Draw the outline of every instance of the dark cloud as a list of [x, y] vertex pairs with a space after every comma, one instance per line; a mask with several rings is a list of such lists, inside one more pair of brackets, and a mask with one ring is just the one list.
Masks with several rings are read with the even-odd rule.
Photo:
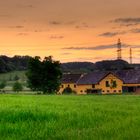
[[16, 6], [19, 8], [33, 8], [35, 7], [31, 4], [20, 4]]
[[52, 25], [61, 25], [62, 23], [58, 21], [50, 21], [49, 23]]
[[71, 55], [73, 53], [67, 53], [69, 52], [65, 53], [61, 53], [61, 55]]
[[55, 21], [50, 21], [49, 24], [54, 25], [72, 25], [76, 24], [76, 21], [67, 21], [65, 22], [59, 21], [53, 20]]
[[82, 23], [80, 24], [75, 26], [76, 29], [84, 29], [89, 28], [93, 28], [93, 26], [91, 26], [86, 23]]
[[53, 39], [63, 39], [65, 37], [61, 35], [52, 35], [48, 38]]
[[98, 36], [111, 37], [116, 36], [121, 34], [125, 34], [127, 32], [106, 32], [101, 34]]
[[134, 33], [140, 33], [140, 29], [138, 28], [134, 29], [133, 29], [129, 32]]
[[93, 26], [89, 26], [88, 24], [84, 22], [82, 23], [78, 23], [75, 21], [67, 21], [63, 22], [61, 21], [57, 21], [53, 20], [55, 21], [50, 21], [49, 24], [57, 26], [58, 25], [72, 25], [77, 29], [89, 28], [93, 28]]
[[79, 29], [80, 28], [89, 28], [89, 25], [87, 23], [83, 23], [79, 25], [74, 26], [76, 27], [75, 28]]
[[115, 45], [105, 45], [101, 46], [89, 47], [70, 47], [64, 48], [62, 49], [75, 50], [101, 50], [106, 49], [115, 48]]
[[24, 28], [24, 26], [20, 25], [16, 25], [18, 26], [8, 26], [8, 28], [16, 28], [21, 29], [19, 28]]
[[118, 18], [110, 22], [112, 22], [117, 23], [121, 25], [122, 26], [133, 26], [139, 24], [140, 24], [140, 17], [136, 17], [138, 18]]
[[[109, 44], [111, 45], [103, 45], [92, 47], [71, 47], [63, 48], [61, 49], [72, 50], [102, 50], [109, 49], [113, 49], [117, 47], [117, 44], [111, 44], [113, 45]], [[122, 44], [122, 47], [125, 48], [130, 47], [130, 45], [124, 44]], [[132, 47], [134, 47], [133, 45]], [[136, 46], [135, 45], [135, 47], [136, 47]]]
[[18, 33], [17, 36], [26, 36], [30, 34], [27, 33]]

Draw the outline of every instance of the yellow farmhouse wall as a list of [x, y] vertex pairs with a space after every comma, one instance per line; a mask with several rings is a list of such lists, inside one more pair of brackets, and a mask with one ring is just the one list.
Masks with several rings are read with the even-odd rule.
[[[62, 93], [65, 88], [70, 87], [72, 90], [73, 91], [77, 92], [76, 91], [77, 85], [74, 83], [64, 83], [62, 84], [61, 84], [60, 88], [59, 93]], [[76, 86], [76, 87], [75, 88], [75, 86]]]
[[[117, 77], [112, 74], [109, 74], [109, 75], [102, 79], [99, 83], [94, 86], [94, 89], [92, 84], [88, 85], [89, 84], [81, 85], [76, 85], [76, 83], [66, 83], [61, 85], [60, 88], [59, 93], [62, 93], [65, 88], [69, 86], [70, 88], [78, 94], [87, 94], [87, 89], [98, 90], [100, 90], [102, 94], [112, 94], [116, 93], [117, 94], [121, 94], [123, 92], [122, 89], [123, 91], [122, 87], [125, 86], [129, 87], [134, 86], [132, 87], [137, 86], [135, 87], [140, 86], [140, 84], [123, 84], [123, 81]], [[117, 86], [115, 87], [106, 87], [106, 81], [110, 82], [109, 83], [110, 86], [111, 84], [112, 81], [116, 81]]]
[[[122, 91], [123, 81], [118, 78], [112, 74], [110, 74], [106, 77], [101, 81], [100, 80], [99, 86], [102, 90], [102, 94], [107, 94], [116, 93], [120, 93], [118, 94], [122, 93]], [[115, 87], [106, 87], [106, 81], [109, 81], [110, 86], [111, 84], [112, 79], [114, 81], [116, 81], [117, 86]]]
[[[88, 89], [99, 90], [100, 90], [102, 94], [109, 94], [116, 93], [120, 94], [122, 93], [122, 89], [123, 81], [118, 78], [112, 74], [109, 74], [109, 75], [104, 78], [104, 79], [99, 82], [99, 84], [96, 84], [94, 88], [93, 89], [92, 85], [78, 85], [76, 90], [77, 92], [77, 94], [87, 94], [86, 90]], [[106, 81], [108, 81], [111, 86], [112, 79], [114, 81], [116, 81], [117, 86], [113, 88], [111, 87], [106, 87]]]
[[78, 85], [77, 88], [76, 92], [77, 90], [77, 94], [87, 94], [86, 90], [88, 89], [92, 89], [92, 85]]
[[123, 84], [123, 86], [131, 87], [135, 87], [140, 86], [140, 84]]

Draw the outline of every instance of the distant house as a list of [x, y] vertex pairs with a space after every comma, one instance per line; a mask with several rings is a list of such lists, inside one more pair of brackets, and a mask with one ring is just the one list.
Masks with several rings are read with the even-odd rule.
[[139, 92], [140, 94], [140, 70], [125, 70], [123, 71], [106, 72], [102, 72], [100, 71], [82, 75], [80, 74], [67, 74], [63, 75], [61, 87], [59, 92], [62, 93], [64, 89], [68, 87], [72, 89], [72, 91], [76, 92], [78, 94], [117, 94], [121, 94], [124, 92]]
[[77, 93], [80, 94], [90, 94], [99, 93], [103, 94], [116, 93], [122, 93], [122, 88], [123, 80], [114, 74], [115, 73], [109, 72], [96, 72], [88, 74], [87, 74], [80, 78], [77, 82]]
[[61, 84], [59, 92], [62, 93], [63, 93], [66, 88], [72, 88], [70, 89], [74, 92], [77, 92], [77, 81], [80, 79], [81, 75], [82, 74], [65, 74], [62, 76], [61, 83], [63, 84]]
[[114, 72], [117, 73], [115, 74], [122, 78], [123, 82], [122, 88], [123, 92], [133, 92], [140, 93], [140, 69], [138, 70], [130, 70], [118, 71]]

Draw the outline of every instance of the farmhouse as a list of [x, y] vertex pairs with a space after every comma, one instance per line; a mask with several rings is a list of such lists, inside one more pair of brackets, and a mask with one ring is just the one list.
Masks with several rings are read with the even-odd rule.
[[62, 93], [65, 89], [70, 88], [72, 91], [77, 93], [77, 81], [80, 79], [81, 75], [82, 74], [63, 74], [61, 81], [62, 84], [61, 84], [59, 92]]
[[115, 71], [111, 72], [101, 71], [85, 74], [67, 74], [63, 75], [61, 87], [59, 92], [61, 93], [67, 88], [71, 88], [71, 90], [78, 94], [117, 94], [121, 94], [124, 92], [140, 92], [140, 70], [124, 70], [122, 71]]

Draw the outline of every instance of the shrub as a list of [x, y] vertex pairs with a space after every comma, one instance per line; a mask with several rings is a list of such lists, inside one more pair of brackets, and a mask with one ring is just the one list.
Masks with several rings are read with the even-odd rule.
[[13, 86], [13, 91], [18, 92], [23, 90], [23, 87], [21, 83], [17, 82], [15, 82]]
[[0, 90], [5, 88], [6, 86], [6, 81], [2, 81], [0, 84]]

